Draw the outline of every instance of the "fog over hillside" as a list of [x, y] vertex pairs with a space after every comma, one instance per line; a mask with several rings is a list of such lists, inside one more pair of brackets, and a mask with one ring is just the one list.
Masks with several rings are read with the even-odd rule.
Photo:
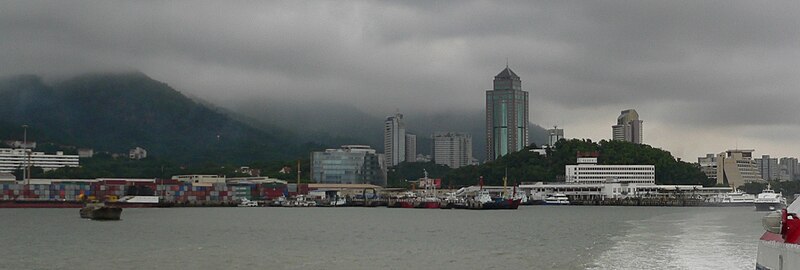
[[[228, 109], [263, 123], [289, 130], [298, 136], [298, 140], [333, 146], [345, 144], [367, 144], [383, 152], [383, 124], [386, 118], [394, 114], [395, 110], [387, 111], [386, 116], [374, 116], [360, 110], [351, 105], [331, 102], [304, 100], [294, 101], [262, 99], [256, 99], [232, 104], [220, 104]], [[485, 113], [481, 107], [470, 111], [446, 111], [433, 113], [425, 111], [399, 111], [404, 115], [407, 131], [416, 135], [418, 143], [417, 149], [418, 153], [431, 154], [432, 145], [431, 136], [433, 132], [441, 131], [464, 132], [469, 133], [473, 138], [473, 155], [480, 160], [485, 159]], [[534, 124], [530, 130], [530, 141], [539, 145], [546, 141], [546, 134], [544, 129]]]
[[[443, 114], [476, 114], [484, 107], [485, 91], [492, 87], [492, 78], [508, 64], [522, 79], [522, 88], [530, 93], [530, 121], [548, 127], [558, 123], [569, 137], [598, 140], [611, 138], [611, 127], [622, 109], [636, 109], [644, 122], [643, 141], [687, 160], [737, 147], [757, 149], [755, 155], [769, 154], [775, 157], [799, 155], [800, 118], [792, 117], [800, 104], [800, 64], [800, 26], [800, 1], [730, 1], [721, 3], [701, 1], [467, 1], [274, 1], [252, 2], [224, 1], [3, 1], [0, 5], [0, 75], [39, 74], [48, 82], [92, 72], [139, 71], [184, 93], [188, 93], [237, 112], [251, 101], [274, 101], [312, 111], [319, 105], [320, 114], [272, 112], [276, 121], [308, 126], [319, 118], [321, 126], [338, 124], [365, 134], [375, 131], [357, 122], [383, 118], [399, 108], [410, 120]], [[332, 121], [324, 106], [343, 106], [342, 113], [351, 115], [349, 122]], [[264, 102], [259, 106], [279, 106]]]

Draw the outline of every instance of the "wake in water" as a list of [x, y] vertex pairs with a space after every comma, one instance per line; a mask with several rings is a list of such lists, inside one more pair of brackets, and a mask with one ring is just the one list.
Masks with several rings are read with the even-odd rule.
[[632, 229], [625, 234], [614, 238], [615, 244], [597, 258], [588, 269], [754, 269], [757, 245], [757, 236], [751, 236], [751, 222], [758, 229], [758, 224], [751, 219], [759, 217], [749, 212], [742, 216], [744, 209], [688, 209], [684, 212], [658, 216], [645, 220], [633, 220], [628, 222]]

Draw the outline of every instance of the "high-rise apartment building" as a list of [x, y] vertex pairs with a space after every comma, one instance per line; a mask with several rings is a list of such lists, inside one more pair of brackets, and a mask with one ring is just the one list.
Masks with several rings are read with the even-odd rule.
[[529, 109], [528, 92], [522, 90], [520, 77], [515, 74], [511, 69], [507, 67], [494, 77], [493, 86], [493, 90], [486, 90], [486, 133], [487, 141], [486, 146], [487, 160], [494, 160], [501, 156], [524, 149], [528, 144], [528, 115]]
[[763, 182], [757, 163], [752, 158], [752, 152], [755, 150], [729, 150], [717, 155], [717, 184], [724, 184], [736, 188], [746, 183], [755, 182]]
[[384, 150], [386, 165], [388, 167], [395, 166], [404, 161], [406, 157], [406, 136], [405, 125], [403, 121], [403, 115], [398, 112], [393, 116], [388, 117], [385, 122], [384, 131]]
[[780, 174], [780, 168], [778, 165], [778, 158], [772, 158], [768, 155], [762, 155], [762, 158], [756, 158], [755, 161], [759, 169], [762, 179], [769, 181], [778, 179]]
[[623, 110], [617, 120], [617, 124], [612, 127], [612, 140], [625, 141], [640, 144], [642, 143], [642, 125], [643, 121], [639, 120], [639, 116], [637, 112], [633, 109], [629, 109], [627, 110]]
[[433, 134], [433, 159], [436, 164], [446, 165], [452, 168], [458, 168], [464, 166], [471, 165], [473, 160], [472, 155], [472, 142], [471, 135], [465, 133], [443, 132], [437, 132]]
[[549, 129], [547, 130], [548, 136], [548, 146], [553, 147], [555, 146], [555, 143], [562, 139], [564, 139], [564, 130], [562, 129], [557, 128], [555, 125], [553, 129]]
[[405, 155], [405, 159], [403, 159], [407, 162], [414, 162], [416, 161], [417, 151], [416, 135], [408, 133], [406, 133], [405, 138], [405, 146], [406, 150]]
[[798, 159], [791, 157], [785, 157], [780, 159], [779, 163], [780, 171], [780, 180], [791, 181], [797, 180], [798, 168]]

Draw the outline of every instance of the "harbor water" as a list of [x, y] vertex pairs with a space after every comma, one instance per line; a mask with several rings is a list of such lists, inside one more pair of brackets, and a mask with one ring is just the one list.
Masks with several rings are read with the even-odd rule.
[[548, 206], [524, 206], [515, 211], [490, 211], [360, 208], [172, 208], [124, 209], [121, 221], [98, 222], [78, 218], [78, 209], [0, 209], [0, 262], [0, 269], [754, 269], [758, 239], [763, 231], [759, 222], [764, 213], [750, 208]]

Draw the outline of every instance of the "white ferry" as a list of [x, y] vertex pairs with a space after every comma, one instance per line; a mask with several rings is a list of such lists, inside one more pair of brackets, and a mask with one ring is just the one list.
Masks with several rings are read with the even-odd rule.
[[745, 193], [739, 190], [735, 190], [732, 192], [726, 193], [711, 197], [707, 199], [707, 202], [711, 203], [715, 206], [744, 206], [753, 207], [756, 198], [754, 195]]
[[768, 187], [768, 188], [762, 191], [756, 198], [754, 202], [755, 207], [757, 211], [771, 211], [778, 210], [782, 209], [785, 205], [786, 201], [780, 193], [776, 193]]
[[568, 197], [564, 194], [559, 193], [548, 196], [544, 199], [544, 203], [547, 205], [569, 205], [570, 203]]
[[762, 219], [762, 224], [766, 231], [761, 237], [759, 242], [756, 266], [756, 270], [800, 270], [800, 216], [800, 200], [796, 200], [788, 208], [775, 211], [770, 213]]

